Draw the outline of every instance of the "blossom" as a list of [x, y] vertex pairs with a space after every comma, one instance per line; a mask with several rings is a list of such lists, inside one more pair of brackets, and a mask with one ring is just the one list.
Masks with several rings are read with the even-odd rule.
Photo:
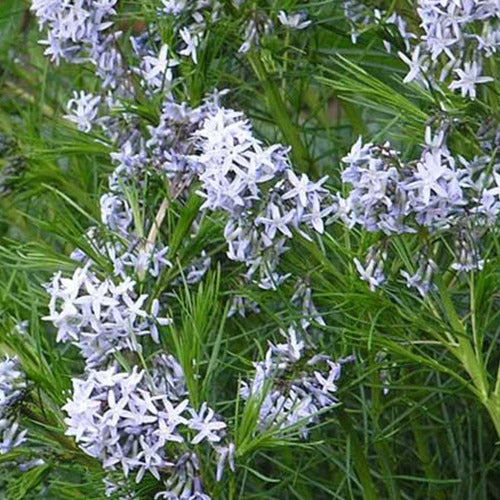
[[434, 287], [432, 280], [433, 274], [437, 268], [436, 263], [431, 259], [426, 260], [422, 259], [417, 271], [412, 275], [406, 271], [402, 270], [401, 274], [406, 280], [407, 288], [416, 288], [422, 297], [426, 296]]
[[19, 446], [26, 441], [26, 435], [28, 431], [25, 429], [19, 432], [19, 423], [15, 421], [13, 422], [7, 419], [0, 419], [0, 455], [6, 454], [14, 448]]
[[416, 80], [420, 82], [425, 82], [424, 84], [427, 85], [425, 79], [422, 76], [422, 62], [420, 54], [421, 46], [417, 46], [414, 50], [412, 54], [411, 59], [407, 57], [404, 53], [398, 52], [399, 57], [409, 66], [409, 71], [403, 80], [403, 83], [408, 83]]
[[110, 193], [106, 193], [101, 196], [100, 202], [101, 208], [101, 221], [112, 230], [124, 235], [128, 234], [128, 230], [133, 221], [133, 217], [132, 212], [126, 200], [122, 197], [116, 194]]
[[[431, 198], [431, 193], [434, 193], [438, 196], [446, 198], [448, 194], [445, 188], [446, 182], [450, 177], [451, 171], [447, 166], [442, 164], [440, 152], [432, 153], [424, 153], [423, 160], [417, 163], [417, 171], [414, 175], [414, 179], [407, 183], [405, 188], [409, 190], [418, 188], [420, 200], [424, 205], [428, 205]], [[440, 181], [445, 181], [444, 186]]]
[[113, 24], [112, 18], [116, 13], [115, 6], [118, 0], [83, 0], [75, 1], [33, 0], [31, 8], [38, 20], [41, 28], [47, 27], [47, 39], [39, 42], [47, 47], [45, 52], [57, 65], [61, 60], [65, 60], [76, 63], [89, 62], [95, 65], [98, 76], [102, 79], [104, 86], [114, 88], [123, 83], [121, 79], [123, 73], [121, 55], [114, 46], [118, 33], [110, 36], [107, 32]]
[[[88, 370], [84, 378], [73, 378], [73, 394], [62, 409], [66, 412], [67, 435], [73, 436], [84, 452], [101, 461], [105, 469], [111, 471], [119, 469], [127, 476], [137, 470], [136, 482], [141, 482], [146, 472], [151, 473], [157, 480], [161, 480], [166, 468], [174, 467], [177, 460], [175, 453], [180, 453], [186, 442], [185, 434], [188, 429], [199, 430], [198, 435], [191, 441], [196, 445], [206, 438], [208, 442], [220, 442], [223, 436], [219, 433], [227, 426], [224, 422], [214, 420], [214, 411], [204, 403], [198, 413], [191, 407], [187, 399], [177, 402], [186, 392], [182, 368], [171, 358], [155, 357], [149, 373], [134, 367], [131, 372], [121, 372], [115, 364], [104, 370]], [[166, 442], [171, 443], [170, 452], [174, 455], [167, 455]]]
[[287, 170], [288, 179], [293, 187], [283, 195], [283, 201], [292, 198], [297, 197], [300, 204], [304, 209], [308, 204], [308, 194], [317, 191], [320, 186], [328, 179], [325, 176], [316, 183], [311, 182], [306, 174], [302, 174], [300, 178], [291, 170]]
[[156, 324], [170, 324], [169, 318], [157, 318], [158, 306], [153, 310], [153, 314], [146, 312], [143, 308], [147, 295], [137, 296], [134, 292], [134, 282], [128, 279], [117, 285], [110, 280], [101, 280], [87, 268], [77, 268], [71, 278], [63, 278], [58, 272], [46, 287], [51, 296], [49, 307], [50, 314], [42, 319], [52, 322], [58, 330], [57, 342], [71, 342], [77, 346], [90, 366], [102, 365], [116, 352], [122, 350], [141, 351], [137, 338], [148, 334], [158, 343]]
[[311, 325], [318, 325], [325, 326], [326, 322], [318, 310], [313, 300], [311, 287], [305, 279], [298, 279], [294, 287], [294, 292], [290, 303], [301, 312], [300, 326], [306, 331]]
[[101, 96], [94, 96], [91, 94], [87, 94], [83, 91], [79, 94], [74, 91], [74, 97], [69, 101], [67, 106], [69, 114], [64, 117], [77, 125], [78, 130], [85, 132], [89, 132], [96, 117], [99, 109], [99, 105], [101, 100]]
[[479, 271], [483, 269], [485, 262], [481, 257], [478, 244], [475, 240], [474, 234], [468, 234], [463, 230], [462, 230], [455, 242], [457, 256], [456, 261], [452, 263], [450, 267], [455, 271], [464, 272]]
[[192, 440], [192, 444], [197, 444], [205, 439], [211, 442], [219, 442], [221, 439], [220, 431], [226, 428], [226, 424], [221, 421], [214, 420], [215, 415], [213, 410], [207, 407], [206, 403], [203, 403], [199, 411], [191, 410], [192, 418], [189, 423], [190, 428], [198, 432]]
[[476, 61], [470, 63], [466, 62], [463, 69], [457, 67], [454, 71], [459, 77], [459, 79], [452, 82], [449, 87], [452, 90], [460, 89], [462, 97], [467, 97], [468, 94], [472, 100], [476, 98], [476, 90], [475, 86], [478, 84], [490, 82], [494, 80], [493, 77], [481, 76], [481, 70]]
[[156, 500], [164, 499], [169, 500], [173, 500], [178, 499], [180, 494], [185, 498], [191, 500], [211, 500], [210, 496], [204, 493], [200, 477], [200, 465], [197, 455], [193, 452], [188, 451], [181, 456], [173, 466], [173, 471], [171, 475], [165, 482], [165, 490], [156, 494], [154, 498]]
[[235, 472], [235, 447], [233, 443], [229, 443], [229, 445], [216, 447], [216, 450], [219, 456], [218, 458], [216, 475], [216, 479], [218, 482], [221, 481], [226, 463], [228, 463], [231, 471]]
[[19, 446], [26, 441], [27, 429], [20, 430], [20, 425], [16, 410], [16, 406], [22, 399], [27, 386], [24, 374], [20, 367], [19, 359], [6, 357], [0, 361], [0, 455], [5, 454], [14, 448]]
[[[303, 438], [307, 437], [310, 424], [319, 422], [319, 414], [323, 411], [334, 407], [339, 403], [336, 397], [337, 387], [335, 383], [340, 377], [342, 364], [351, 361], [351, 358], [334, 362], [328, 355], [317, 355], [306, 359], [305, 352], [305, 341], [293, 324], [288, 331], [286, 344], [271, 345], [265, 356], [265, 360], [254, 363], [255, 373], [252, 382], [243, 382], [240, 387], [240, 395], [245, 400], [258, 401], [260, 405], [259, 412], [259, 428], [263, 430], [273, 428], [282, 432], [290, 431], [293, 427], [298, 426], [298, 432]], [[284, 381], [287, 373], [293, 373], [292, 379], [286, 378], [286, 384]], [[298, 371], [293, 370], [299, 366], [306, 367]], [[319, 369], [324, 365], [328, 366], [326, 370]], [[313, 370], [312, 374], [309, 369]]]
[[279, 208], [276, 204], [271, 204], [268, 209], [266, 218], [262, 216], [256, 219], [256, 223], [265, 225], [265, 237], [271, 242], [274, 238], [277, 232], [278, 231], [291, 239], [292, 235], [289, 227], [294, 217], [294, 212], [289, 212], [282, 215]]
[[189, 29], [185, 27], [180, 30], [180, 34], [183, 41], [186, 45], [183, 49], [178, 52], [179, 54], [187, 57], [191, 57], [195, 65], [198, 61], [197, 56], [197, 47], [199, 44], [200, 39], [198, 34], [193, 34]]
[[178, 61], [176, 59], [169, 57], [169, 46], [165, 43], [161, 48], [157, 55], [148, 55], [144, 57], [141, 63], [141, 69], [140, 74], [151, 88], [158, 90], [162, 88], [165, 84], [169, 84], [173, 78], [172, 68], [178, 65]]
[[356, 258], [353, 259], [355, 265], [361, 279], [362, 280], [367, 282], [371, 291], [375, 291], [385, 280], [385, 276], [383, 270], [383, 264], [387, 254], [379, 252], [374, 246], [369, 251], [364, 265]]
[[282, 10], [278, 14], [278, 18], [281, 24], [290, 28], [300, 30], [307, 28], [311, 23], [311, 21], [306, 20], [306, 14], [303, 12], [299, 12], [295, 14], [288, 14]]
[[163, 12], [167, 14], [171, 14], [177, 16], [183, 12], [186, 8], [187, 0], [161, 0], [163, 7]]
[[[351, 165], [355, 165], [359, 163], [367, 160], [371, 158], [372, 152], [372, 144], [370, 143], [363, 145], [363, 141], [361, 135], [353, 145], [350, 151], [347, 155], [342, 158], [342, 162]], [[343, 175], [343, 180], [348, 180], [344, 177]]]

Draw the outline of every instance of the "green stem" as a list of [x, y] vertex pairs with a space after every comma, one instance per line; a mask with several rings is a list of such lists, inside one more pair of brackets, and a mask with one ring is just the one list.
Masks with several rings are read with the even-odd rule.
[[473, 341], [475, 352], [479, 359], [481, 359], [482, 353], [480, 341], [478, 337], [477, 327], [476, 320], [476, 311], [475, 288], [475, 277], [473, 271], [469, 280], [470, 286], [470, 313]]
[[439, 478], [434, 468], [432, 458], [428, 446], [426, 436], [424, 436], [421, 430], [415, 421], [412, 420], [411, 424], [416, 446], [418, 457], [422, 465], [422, 467], [426, 477], [429, 481], [429, 489], [430, 497], [436, 500], [446, 500], [441, 490], [432, 487], [432, 483]]
[[492, 395], [485, 404], [486, 408], [495, 427], [497, 434], [498, 438], [500, 438], [500, 405], [496, 396]]
[[233, 474], [230, 479], [229, 490], [229, 500], [234, 500], [236, 497], [236, 478], [234, 474]]
[[268, 105], [276, 122], [282, 133], [285, 140], [292, 148], [292, 158], [298, 169], [303, 172], [317, 174], [315, 166], [309, 156], [308, 151], [302, 140], [299, 132], [289, 115], [285, 104], [277, 87], [273, 81], [269, 76], [257, 52], [253, 51], [248, 54], [248, 59], [253, 70], [264, 90]]
[[498, 400], [500, 400], [500, 363], [499, 361], [497, 369], [497, 373], [496, 382], [493, 394], [492, 396], [496, 398]]
[[[376, 440], [374, 443], [374, 447], [379, 461], [385, 477], [387, 480], [387, 489], [390, 499], [395, 500], [401, 500], [401, 494], [397, 483], [394, 479], [395, 475], [393, 469], [394, 464], [391, 458], [393, 456], [386, 442], [382, 440]], [[372, 395], [373, 427], [378, 434], [380, 428], [379, 421], [379, 417], [382, 411], [382, 405], [381, 403], [382, 393], [378, 379], [378, 374], [375, 370], [372, 374]]]
[[441, 280], [438, 280], [438, 286], [443, 305], [447, 316], [457, 340], [458, 346], [447, 346], [450, 351], [461, 361], [465, 369], [471, 378], [479, 394], [482, 403], [485, 405], [488, 399], [489, 386], [484, 369], [474, 350], [471, 343], [467, 337], [467, 333], [462, 321], [457, 313], [447, 289]]
[[495, 387], [491, 395], [485, 367], [482, 361], [481, 354], [476, 352], [473, 346], [467, 337], [467, 333], [462, 321], [457, 313], [447, 289], [440, 279], [438, 285], [441, 297], [446, 313], [458, 342], [458, 346], [447, 346], [450, 351], [461, 361], [464, 368], [472, 380], [480, 401], [488, 412], [497, 432], [497, 435], [500, 439], [500, 401], [499, 397], [500, 387], [500, 365], [499, 365]]
[[378, 493], [371, 477], [368, 463], [365, 454], [365, 452], [354, 429], [350, 418], [341, 406], [336, 409], [337, 417], [342, 428], [349, 437], [354, 465], [357, 474], [364, 491], [364, 500], [379, 500]]

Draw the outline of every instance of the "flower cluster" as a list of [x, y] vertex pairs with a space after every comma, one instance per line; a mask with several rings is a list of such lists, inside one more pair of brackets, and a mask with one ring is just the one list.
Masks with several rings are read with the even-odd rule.
[[71, 342], [79, 348], [88, 365], [92, 367], [105, 364], [113, 354], [124, 349], [137, 352], [141, 352], [141, 345], [138, 340], [141, 336], [149, 336], [157, 343], [159, 342], [158, 325], [164, 326], [170, 324], [170, 319], [157, 317], [159, 306], [158, 301], [154, 301], [150, 313], [143, 309], [148, 295], [137, 295], [134, 290], [135, 283], [128, 278], [116, 285], [110, 280], [102, 281], [86, 267], [77, 269], [71, 278], [63, 278], [59, 272], [52, 279], [46, 290], [52, 295], [49, 305], [50, 315], [43, 319], [53, 322], [58, 331], [57, 338], [58, 342]]
[[[171, 187], [172, 196], [177, 197], [189, 188], [199, 173], [198, 163], [190, 157], [194, 152], [194, 135], [201, 126], [204, 119], [218, 109], [219, 103], [219, 94], [215, 93], [206, 99], [202, 105], [193, 109], [185, 103], [179, 104], [169, 98], [164, 101], [158, 125], [148, 127], [149, 137], [146, 143], [148, 154], [152, 168], [169, 179]], [[177, 140], [180, 136], [184, 140]]]
[[342, 171], [342, 181], [353, 186], [343, 206], [343, 217], [350, 227], [358, 223], [369, 231], [382, 231], [389, 234], [406, 232], [410, 229], [404, 224], [407, 213], [408, 194], [401, 183], [402, 169], [399, 163], [398, 153], [390, 148], [388, 144], [381, 146], [369, 144], [362, 145], [361, 137], [352, 147], [349, 154], [342, 159], [343, 163], [349, 166]]
[[[135, 368], [130, 372], [120, 372], [116, 365], [104, 370], [89, 370], [84, 379], [73, 379], [73, 396], [63, 408], [68, 415], [65, 421], [68, 427], [67, 434], [73, 436], [87, 454], [101, 461], [105, 470], [121, 469], [125, 476], [137, 470], [136, 482], [140, 482], [147, 471], [159, 480], [178, 476], [178, 465], [172, 461], [180, 457], [188, 442], [194, 446], [206, 441], [215, 447], [223, 444], [226, 426], [205, 403], [197, 411], [189, 404], [182, 369], [172, 356], [162, 355], [152, 361], [150, 374]], [[176, 498], [167, 480], [167, 492]], [[193, 437], [188, 439], [189, 430]]]
[[106, 498], [111, 498], [119, 500], [139, 500], [138, 496], [137, 496], [133, 490], [128, 484], [126, 480], [122, 477], [116, 478], [110, 474], [103, 479], [103, 481], [105, 490], [104, 491]]
[[[406, 279], [407, 287], [416, 289], [421, 294], [419, 295], [424, 296], [435, 288], [432, 282], [432, 278], [437, 266], [435, 262], [430, 258], [424, 258], [422, 252], [421, 254], [416, 272], [413, 275], [403, 269], [400, 274]], [[458, 267], [454, 268], [458, 270], [462, 270]], [[452, 264], [453, 268], [457, 264]], [[469, 270], [473, 270], [472, 266]]]
[[250, 51], [253, 47], [257, 47], [261, 44], [261, 40], [265, 37], [273, 33], [274, 28], [274, 24], [271, 18], [265, 12], [256, 9], [251, 15], [244, 27], [243, 36], [243, 41], [238, 50], [239, 53], [244, 54]]
[[117, 86], [122, 74], [122, 57], [115, 43], [121, 34], [118, 30], [108, 35], [109, 28], [113, 25], [111, 18], [116, 14], [115, 7], [118, 0], [33, 0], [31, 8], [38, 19], [40, 27], [48, 27], [47, 39], [39, 42], [47, 47], [45, 52], [57, 65], [62, 60], [76, 63], [89, 62], [95, 66], [98, 75], [103, 81], [103, 86], [113, 88]]
[[[244, 54], [248, 52], [254, 47], [258, 47], [264, 38], [274, 33], [275, 31], [276, 20], [269, 16], [267, 12], [262, 9], [253, 8], [243, 26], [243, 41], [238, 50], [239, 53]], [[281, 10], [279, 11], [277, 17], [279, 24], [289, 30], [303, 30], [309, 27], [313, 23], [308, 18], [307, 12], [304, 8], [294, 13], [288, 12]], [[248, 16], [242, 15], [241, 18], [244, 19]]]
[[[134, 175], [140, 179], [144, 174], [144, 165], [157, 174], [168, 176], [172, 197], [182, 196], [195, 181], [201, 181], [199, 193], [206, 200], [200, 210], [223, 211], [230, 215], [224, 232], [228, 245], [228, 255], [231, 260], [247, 262], [249, 269], [246, 279], [251, 279], [259, 271], [258, 284], [264, 288], [274, 288], [282, 279], [275, 271], [281, 253], [285, 252], [285, 243], [294, 230], [309, 240], [308, 229], [323, 234], [325, 224], [331, 222], [336, 209], [336, 200], [323, 186], [326, 178], [313, 183], [306, 174], [296, 175], [291, 166], [287, 150], [280, 145], [264, 146], [253, 134], [250, 124], [242, 113], [222, 107], [219, 101], [222, 94], [217, 93], [207, 98], [201, 106], [193, 109], [184, 104], [177, 104], [169, 97], [165, 100], [158, 125], [148, 127], [149, 138], [144, 142], [136, 141], [138, 147], [134, 148], [129, 140], [124, 143], [119, 153], [113, 153], [112, 158], [118, 165], [110, 180], [111, 192], [104, 195], [101, 200], [102, 221], [111, 229], [133, 242], [133, 215], [119, 185]], [[165, 258], [165, 247], [154, 253], [141, 251], [142, 246], [133, 246], [135, 253], [125, 252], [115, 244], [113, 252], [108, 248], [107, 255], [112, 255], [116, 270], [120, 270], [143, 261], [143, 267], [152, 263], [154, 269], [170, 264], [159, 260]]]
[[[249, 52], [252, 47], [258, 47], [261, 43], [262, 39], [274, 33], [275, 29], [275, 20], [271, 17], [263, 10], [254, 9], [244, 26], [243, 37], [243, 42], [240, 46], [238, 52], [243, 54]], [[304, 8], [294, 13], [288, 12], [281, 10], [278, 12], [277, 19], [282, 26], [289, 30], [303, 30], [309, 27], [313, 23], [308, 18], [307, 12]]]
[[323, 187], [326, 177], [314, 183], [305, 173], [299, 176], [292, 169], [287, 150], [278, 144], [266, 148], [254, 137], [250, 124], [241, 113], [220, 107], [215, 114], [208, 116], [196, 134], [199, 153], [195, 156], [199, 164], [201, 187], [198, 193], [206, 199], [202, 208], [225, 211], [229, 216], [224, 233], [228, 246], [229, 259], [246, 263], [248, 267], [246, 279], [252, 279], [257, 271], [259, 275], [256, 281], [263, 289], [273, 289], [284, 279], [276, 271], [280, 256], [286, 249], [286, 240], [292, 238], [294, 230], [309, 240], [308, 229], [323, 234], [325, 224], [333, 220], [331, 216], [336, 210], [336, 199]]
[[[482, 268], [484, 262], [479, 255], [478, 246], [481, 233], [496, 222], [500, 209], [499, 169], [500, 165], [492, 147], [485, 146], [484, 155], [468, 160], [461, 156], [456, 157], [450, 153], [446, 143], [450, 126], [441, 124], [433, 135], [429, 126], [426, 130], [425, 143], [419, 160], [405, 164], [400, 159], [398, 153], [387, 144], [380, 146], [364, 144], [359, 139], [343, 161], [347, 166], [342, 174], [343, 181], [353, 187], [342, 205], [342, 217], [349, 226], [359, 225], [372, 232], [379, 231], [387, 236], [404, 233], [415, 233], [435, 235], [453, 234], [457, 246], [456, 261], [451, 266], [454, 270], [469, 271]], [[436, 267], [428, 248], [423, 248], [419, 256], [418, 268], [415, 274], [405, 271], [401, 271], [409, 286], [417, 288], [423, 296], [431, 287], [431, 278]], [[356, 260], [356, 265], [362, 277], [373, 289], [384, 281], [383, 264], [387, 255], [385, 250], [374, 248], [370, 251], [365, 267]]]
[[[417, 37], [412, 33], [407, 31], [407, 23], [404, 18], [394, 11], [390, 14], [379, 9], [374, 9], [370, 6], [366, 5], [358, 0], [344, 0], [343, 4], [344, 14], [350, 25], [351, 31], [351, 39], [352, 43], [357, 43], [360, 32], [372, 25], [382, 28], [386, 34], [392, 34], [394, 38], [399, 38], [405, 46], [406, 50], [410, 50], [410, 41]], [[388, 40], [384, 39], [383, 44], [387, 52], [391, 52], [392, 48], [392, 43]]]
[[462, 96], [474, 99], [476, 95], [476, 85], [492, 81], [491, 77], [483, 76], [484, 59], [492, 56], [500, 46], [500, 25], [499, 20], [500, 8], [497, 2], [486, 0], [473, 1], [459, 0], [445, 2], [433, 0], [419, 0], [417, 10], [423, 31], [409, 59], [404, 53], [399, 55], [410, 67], [410, 71], [405, 80], [407, 82], [415, 80], [426, 86], [435, 79], [445, 81], [451, 73], [455, 78], [448, 87], [453, 90], [460, 90]]
[[160, 16], [165, 14], [173, 16], [177, 18], [182, 14], [190, 14], [185, 18], [191, 19], [189, 23], [184, 25], [177, 30], [177, 37], [180, 45], [177, 51], [178, 57], [190, 58], [194, 64], [198, 63], [197, 49], [205, 36], [208, 23], [209, 25], [217, 22], [221, 15], [221, 6], [219, 0], [207, 0], [191, 2], [184, 0], [162, 0], [163, 7], [159, 11]]
[[319, 354], [308, 356], [305, 341], [301, 339], [296, 327], [292, 325], [287, 332], [282, 332], [286, 339], [285, 343], [270, 346], [263, 361], [254, 363], [255, 374], [251, 383], [243, 382], [240, 389], [242, 399], [256, 401], [259, 405], [259, 428], [263, 430], [272, 428], [282, 431], [298, 431], [302, 438], [306, 438], [309, 432], [308, 428], [310, 424], [319, 422], [320, 413], [336, 406], [338, 402], [336, 395], [338, 388], [336, 383], [340, 376], [342, 364], [353, 361], [353, 357], [335, 361], [330, 356]]
[[172, 464], [172, 472], [170, 477], [165, 483], [166, 491], [160, 492], [155, 495], [154, 500], [159, 500], [163, 499], [168, 500], [180, 500], [184, 499], [191, 500], [210, 500], [209, 496], [203, 492], [200, 473], [200, 465], [197, 455], [191, 452], [186, 452], [179, 458], [175, 464]]
[[19, 423], [17, 417], [15, 408], [22, 398], [27, 387], [24, 375], [20, 367], [17, 358], [11, 358], [7, 357], [0, 361], [0, 455], [7, 453], [12, 449], [20, 445], [26, 441], [27, 429], [19, 431]]
[[296, 282], [293, 295], [291, 299], [291, 304], [300, 315], [300, 326], [306, 332], [310, 327], [315, 325], [324, 326], [326, 325], [324, 318], [322, 317], [312, 299], [312, 291], [307, 279], [300, 279]]
[[[484, 75], [484, 61], [494, 55], [500, 47], [500, 25], [499, 21], [500, 9], [497, 2], [488, 0], [471, 1], [467, 0], [444, 1], [438, 0], [418, 0], [416, 12], [420, 20], [421, 34], [408, 32], [406, 20], [394, 11], [390, 14], [367, 6], [363, 2], [348, 0], [344, 2], [345, 15], [351, 25], [351, 38], [355, 44], [360, 30], [371, 25], [382, 26], [389, 33], [395, 28], [395, 37], [403, 41], [404, 52], [400, 51], [399, 56], [409, 67], [409, 71], [404, 80], [405, 84], [414, 80], [427, 88], [450, 79], [449, 88], [454, 91], [459, 90], [462, 96], [475, 99], [477, 92], [476, 85], [493, 81], [492, 77]], [[392, 43], [384, 39], [384, 47], [390, 52]]]

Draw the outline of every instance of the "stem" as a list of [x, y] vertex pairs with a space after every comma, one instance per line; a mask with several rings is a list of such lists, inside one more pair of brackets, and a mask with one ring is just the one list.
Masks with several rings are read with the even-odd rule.
[[365, 452], [352, 425], [351, 419], [341, 406], [336, 409], [338, 421], [343, 429], [349, 437], [353, 458], [354, 465], [360, 482], [364, 491], [364, 500], [379, 500], [378, 493], [372, 480]]
[[499, 366], [494, 390], [491, 394], [485, 368], [479, 352], [478, 354], [469, 340], [466, 336], [467, 333], [462, 321], [458, 315], [450, 297], [448, 291], [441, 280], [438, 280], [438, 286], [445, 310], [448, 318], [455, 333], [457, 333], [458, 347], [453, 347], [447, 346], [450, 351], [461, 361], [463, 366], [471, 378], [480, 401], [488, 412], [496, 430], [498, 438], [500, 438], [500, 402], [499, 398], [500, 386], [500, 364]]
[[[30, 104], [35, 105], [37, 104], [37, 98], [28, 92], [12, 82], [7, 81], [3, 83], [3, 84], [18, 97], [22, 99]], [[41, 107], [42, 114], [50, 118], [54, 118], [56, 115], [55, 111], [47, 104], [43, 103]]]
[[434, 468], [432, 459], [427, 442], [426, 436], [425, 436], [420, 428], [414, 420], [411, 420], [411, 425], [416, 445], [417, 453], [426, 477], [429, 481], [429, 489], [430, 497], [436, 500], [446, 500], [441, 490], [432, 487], [432, 483], [439, 477]]
[[[165, 217], [167, 209], [169, 205], [169, 201], [166, 197], [162, 203], [157, 213], [154, 221], [151, 227], [146, 241], [142, 249], [147, 253], [151, 253], [153, 249], [162, 223]], [[146, 273], [146, 269], [142, 269], [138, 274], [141, 281], [145, 278]]]
[[234, 500], [236, 497], [236, 478], [234, 474], [233, 474], [230, 479], [229, 490], [229, 500]]
[[480, 360], [481, 352], [481, 348], [478, 337], [476, 319], [476, 312], [475, 289], [475, 279], [473, 271], [469, 280], [470, 286], [470, 312], [473, 341], [474, 348], [477, 356]]
[[494, 395], [492, 395], [485, 404], [485, 405], [497, 432], [497, 436], [500, 440], [500, 406], [498, 402], [498, 398]]
[[155, 244], [159, 229], [165, 217], [167, 208], [169, 204], [169, 199], [165, 198], [162, 203], [155, 218], [155, 220], [151, 228], [147, 238], [147, 243], [148, 247], [152, 248]]
[[498, 364], [497, 373], [496, 382], [493, 394], [492, 393], [492, 397], [494, 397], [498, 400], [499, 400], [500, 394], [500, 361]]
[[269, 76], [257, 52], [252, 52], [248, 54], [248, 59], [256, 76], [263, 87], [269, 107], [275, 120], [283, 135], [286, 142], [291, 146], [293, 161], [301, 172], [317, 173], [316, 169], [309, 156], [308, 151], [301, 138], [298, 130], [295, 125], [291, 120], [284, 102], [277, 87]]
[[432, 484], [438, 477], [433, 465], [432, 459], [430, 453], [425, 436], [424, 437], [417, 425], [412, 422], [412, 428], [418, 454], [423, 469], [426, 477], [430, 481], [429, 490], [430, 496], [436, 500], [444, 500], [445, 498], [442, 491], [436, 488], [432, 488]]
[[[401, 494], [397, 483], [394, 479], [393, 467], [394, 463], [391, 459], [393, 455], [390, 450], [385, 441], [381, 440], [375, 440], [374, 445], [375, 450], [385, 477], [388, 483], [386, 487], [390, 498], [394, 500], [401, 500]], [[380, 428], [379, 421], [379, 417], [382, 411], [382, 407], [381, 400], [382, 394], [377, 377], [377, 372], [372, 372], [372, 390], [373, 426], [377, 433], [379, 432]]]
[[446, 288], [441, 280], [438, 280], [438, 286], [443, 305], [447, 316], [453, 329], [453, 333], [457, 334], [458, 347], [454, 347], [447, 346], [450, 351], [461, 361], [465, 369], [471, 378], [479, 394], [482, 403], [486, 404], [489, 392], [489, 386], [483, 367], [474, 350], [471, 343], [467, 337], [467, 333], [462, 321], [457, 313], [452, 301]]

